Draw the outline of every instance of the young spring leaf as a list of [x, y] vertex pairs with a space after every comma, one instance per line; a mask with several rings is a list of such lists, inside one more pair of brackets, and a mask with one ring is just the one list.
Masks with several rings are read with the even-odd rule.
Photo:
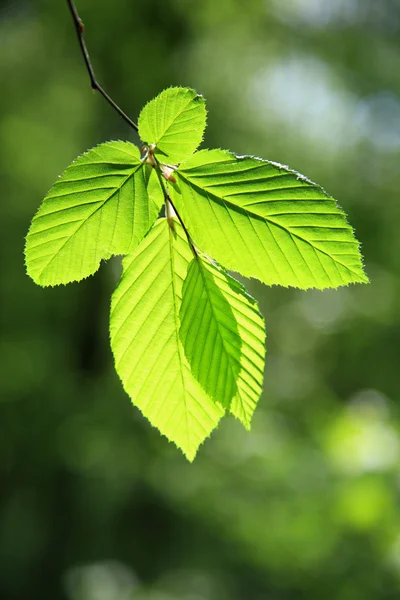
[[202, 140], [206, 122], [206, 110], [204, 98], [191, 89], [187, 88], [173, 87], [165, 90], [145, 106], [140, 114], [138, 122], [140, 138], [147, 144], [156, 146], [155, 155], [159, 157], [160, 161], [166, 163], [178, 163], [192, 154], [197, 148]]
[[179, 316], [182, 294], [182, 286], [192, 254], [179, 223], [174, 221], [174, 233], [166, 220], [160, 218], [136, 249], [123, 260], [123, 271], [120, 282], [112, 297], [110, 324], [111, 342], [117, 371], [127, 392], [146, 418], [181, 449], [189, 460], [193, 460], [198, 447], [216, 426], [224, 411], [218, 404], [209, 398], [192, 374], [179, 337]]
[[230, 152], [221, 150], [204, 150], [195, 154], [174, 173], [178, 183], [173, 188], [176, 205], [196, 244], [226, 267], [249, 277], [255, 277], [267, 284], [277, 284], [302, 288], [333, 288], [355, 282], [367, 282], [362, 265], [358, 242], [342, 211], [333, 198], [327, 195], [324, 190], [297, 173], [275, 163], [248, 156], [238, 157]]
[[[109, 142], [89, 151], [69, 166], [47, 195], [32, 222], [26, 241], [27, 273], [41, 286], [77, 281], [94, 273], [102, 260], [116, 254], [125, 254], [122, 276], [112, 298], [110, 321], [111, 344], [117, 371], [128, 394], [146, 417], [192, 461], [198, 448], [228, 410], [248, 428], [262, 389], [265, 348], [265, 327], [256, 303], [239, 283], [224, 271], [225, 267], [270, 284], [308, 288], [336, 287], [354, 282], [366, 282], [358, 243], [343, 211], [322, 188], [280, 164], [249, 156], [240, 157], [222, 149], [193, 153], [201, 142], [206, 122], [205, 100], [189, 88], [169, 88], [145, 106], [139, 117], [139, 135], [148, 147], [141, 159], [138, 148], [127, 142]], [[155, 221], [165, 200], [168, 218]], [[163, 175], [168, 181], [168, 189], [162, 189]], [[178, 218], [169, 216], [175, 207]], [[220, 267], [208, 255], [225, 265]]]
[[150, 165], [140, 161], [139, 149], [131, 143], [117, 141], [102, 144], [75, 159], [49, 191], [33, 220], [27, 237], [25, 250], [27, 271], [34, 281], [42, 286], [53, 285], [78, 281], [94, 273], [99, 267], [101, 260], [117, 254], [126, 254], [138, 244], [156, 219], [163, 202], [163, 196], [153, 169]]
[[249, 296], [242, 285], [200, 254], [190, 264], [183, 288], [183, 295], [180, 313], [181, 324], [180, 335], [192, 372], [208, 394], [236, 416], [248, 428], [262, 389], [265, 354], [265, 333], [264, 322], [254, 299]]

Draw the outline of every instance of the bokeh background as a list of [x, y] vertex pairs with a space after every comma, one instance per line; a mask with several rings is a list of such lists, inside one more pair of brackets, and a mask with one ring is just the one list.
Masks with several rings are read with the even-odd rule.
[[395, 0], [82, 0], [77, 5], [86, 26], [86, 39], [99, 82], [134, 120], [143, 104], [169, 85], [194, 86], [208, 101], [209, 117], [204, 146], [229, 148], [239, 153], [251, 153], [287, 164], [323, 185], [344, 207], [361, 241], [370, 284], [323, 292], [268, 288], [251, 281], [246, 284], [259, 301], [267, 323], [268, 347], [264, 392], [249, 435], [237, 421], [227, 417], [204, 445], [192, 465], [133, 409], [114, 371], [108, 338], [108, 303], [120, 269], [119, 258], [104, 264], [97, 275], [79, 284], [50, 289], [37, 288], [24, 272], [23, 240], [33, 213], [56, 177], [78, 154], [107, 139], [138, 139], [101, 97], [91, 92], [65, 0], [0, 1], [1, 336], [0, 347], [0, 598], [6, 600], [283, 600], [295, 599], [374, 600], [400, 598], [400, 263], [400, 2]]

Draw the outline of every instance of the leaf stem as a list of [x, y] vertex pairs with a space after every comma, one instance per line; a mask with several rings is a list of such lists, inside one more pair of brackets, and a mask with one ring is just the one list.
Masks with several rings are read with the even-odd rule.
[[166, 187], [161, 171], [159, 163], [154, 155], [155, 166], [154, 167], [156, 171], [159, 181], [163, 191], [165, 203], [166, 211], [166, 216], [170, 224], [171, 214], [171, 207], [176, 215], [183, 229], [187, 239], [189, 245], [196, 259], [198, 258], [198, 253], [193, 242], [184, 222], [172, 200]]
[[89, 75], [91, 87], [95, 91], [97, 90], [122, 118], [138, 133], [138, 127], [122, 110], [98, 83], [94, 72], [84, 38], [84, 32], [85, 28], [75, 5], [74, 0], [66, 0], [73, 20], [79, 43], [83, 58]]

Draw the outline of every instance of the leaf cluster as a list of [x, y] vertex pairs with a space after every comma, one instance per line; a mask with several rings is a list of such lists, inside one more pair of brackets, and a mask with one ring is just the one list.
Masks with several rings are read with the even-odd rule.
[[[129, 142], [116, 141], [102, 144], [77, 158], [53, 185], [33, 219], [26, 241], [26, 271], [38, 285], [49, 286], [78, 281], [95, 273], [103, 260], [115, 255], [124, 255], [121, 279], [112, 297], [110, 320], [111, 345], [117, 371], [128, 394], [151, 423], [179, 447], [190, 460], [224, 414], [231, 413], [248, 428], [262, 389], [265, 352], [265, 328], [256, 302], [225, 268], [270, 284], [320, 289], [366, 281], [358, 243], [342, 209], [322, 188], [285, 166], [251, 156], [238, 156], [226, 150], [198, 150], [206, 124], [205, 99], [189, 88], [168, 88], [143, 108], [138, 121], [142, 150]], [[164, 204], [166, 216], [158, 218]]]

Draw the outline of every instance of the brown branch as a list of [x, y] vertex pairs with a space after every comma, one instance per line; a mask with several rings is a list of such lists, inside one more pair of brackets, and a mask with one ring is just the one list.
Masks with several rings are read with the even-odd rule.
[[85, 27], [78, 13], [77, 9], [73, 0], [66, 0], [73, 20], [84, 61], [89, 75], [91, 87], [95, 91], [97, 90], [125, 121], [138, 133], [138, 127], [122, 110], [103, 89], [97, 81], [90, 59], [84, 38], [84, 33]]

